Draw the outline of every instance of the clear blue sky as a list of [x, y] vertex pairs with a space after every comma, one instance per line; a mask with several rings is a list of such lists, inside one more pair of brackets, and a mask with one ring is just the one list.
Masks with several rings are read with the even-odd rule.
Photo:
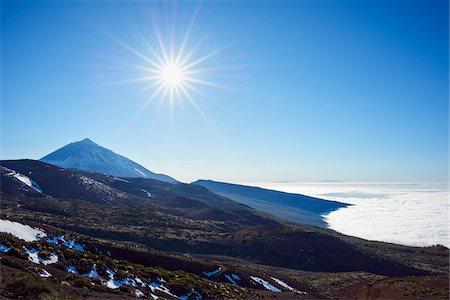
[[[2, 1], [1, 22], [2, 62], [1, 159], [28, 158], [37, 159], [68, 143], [88, 137], [100, 144], [132, 159], [154, 171], [168, 174], [186, 182], [200, 178], [235, 182], [340, 180], [363, 181], [426, 181], [447, 180], [448, 124], [448, 1], [344, 1], [194, 2], [166, 3], [161, 2], [59, 1]], [[116, 80], [130, 77], [137, 71], [118, 62], [145, 66], [145, 61], [119, 44], [112, 36], [146, 54], [150, 51], [136, 33], [141, 31], [153, 46], [155, 41], [151, 18], [155, 15], [165, 41], [173, 28], [175, 43], [179, 42], [196, 8], [198, 15], [188, 45], [191, 49], [197, 41], [203, 41], [196, 53], [200, 56], [223, 46], [224, 50], [207, 60], [203, 66], [218, 68], [215, 72], [208, 73], [206, 78], [230, 89], [197, 86], [207, 97], [195, 95], [195, 99], [207, 117], [208, 123], [187, 99], [174, 107], [172, 122], [168, 102], [153, 102], [130, 123], [150, 93], [133, 94], [146, 85], [142, 81], [117, 85]]]

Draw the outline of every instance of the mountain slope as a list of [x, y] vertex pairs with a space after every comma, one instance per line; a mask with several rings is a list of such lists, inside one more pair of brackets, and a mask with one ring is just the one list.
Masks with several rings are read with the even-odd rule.
[[40, 159], [41, 161], [58, 166], [63, 168], [76, 169], [122, 177], [138, 177], [149, 178], [172, 183], [177, 183], [177, 181], [169, 176], [162, 174], [156, 174], [135, 162], [129, 159], [101, 146], [87, 138], [81, 141], [71, 143], [55, 151]]
[[[173, 184], [145, 178], [123, 178], [102, 174], [63, 169], [43, 162], [30, 160], [0, 161], [1, 171], [0, 232], [2, 231], [1, 220], [15, 221], [42, 229], [49, 235], [44, 241], [25, 243], [0, 236], [1, 272], [6, 280], [0, 280], [0, 291], [8, 291], [18, 299], [17, 281], [28, 274], [27, 281], [46, 283], [55, 295], [52, 299], [60, 299], [59, 294], [83, 291], [85, 298], [132, 298], [138, 289], [146, 295], [165, 296], [161, 283], [175, 295], [182, 295], [182, 299], [196, 299], [188, 296], [192, 289], [208, 299], [255, 299], [275, 297], [279, 299], [314, 299], [329, 295], [332, 299], [343, 299], [340, 288], [355, 284], [344, 291], [346, 298], [351, 298], [365, 282], [372, 282], [386, 277], [409, 276], [417, 281], [434, 280], [432, 273], [448, 273], [448, 249], [444, 247], [415, 248], [379, 242], [373, 242], [342, 235], [330, 230], [307, 225], [280, 222], [245, 205], [216, 194], [199, 185]], [[422, 297], [444, 291], [444, 285], [428, 290], [426, 282], [422, 289], [413, 291]], [[215, 297], [216, 285], [231, 289], [239, 293]], [[56, 255], [59, 259], [53, 264], [37, 264], [39, 260], [47, 261]], [[280, 279], [292, 288], [309, 293], [297, 293], [280, 283]], [[75, 247], [74, 241], [86, 250], [66, 249]], [[310, 213], [324, 211], [312, 205]], [[397, 292], [405, 290], [402, 278]], [[78, 276], [68, 273], [73, 269], [79, 272]], [[415, 287], [415, 280], [405, 288]], [[138, 285], [139, 281], [147, 282], [146, 286]], [[163, 278], [166, 282], [156, 282], [157, 278]]]
[[180, 183], [174, 184], [147, 178], [123, 178], [104, 174], [75, 170], [64, 169], [41, 161], [31, 160], [1, 160], [0, 179], [2, 193], [19, 196], [60, 198], [69, 199], [76, 199], [95, 203], [108, 204], [138, 208], [142, 211], [149, 209], [191, 219], [196, 219], [233, 222], [247, 225], [278, 224], [270, 217], [263, 216], [250, 207], [214, 193], [203, 187]]
[[327, 226], [323, 220], [322, 215], [337, 209], [348, 206], [348, 204], [333, 201], [329, 201], [299, 194], [294, 194], [265, 189], [257, 187], [248, 186], [219, 182], [208, 180], [199, 180], [192, 183], [194, 185], [199, 185], [205, 187], [211, 191], [252, 207], [256, 209], [270, 213], [289, 220], [322, 227]]

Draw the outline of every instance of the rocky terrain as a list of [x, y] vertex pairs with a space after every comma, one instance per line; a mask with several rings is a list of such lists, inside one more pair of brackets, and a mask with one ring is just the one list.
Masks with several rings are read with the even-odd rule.
[[[1, 295], [8, 298], [124, 298], [131, 297], [179, 299], [208, 299], [307, 298], [312, 299], [331, 298], [386, 299], [399, 297], [407, 299], [432, 298], [448, 298], [448, 265], [449, 250], [443, 246], [425, 247], [409, 247], [386, 243], [368, 241], [339, 234], [328, 229], [297, 223], [288, 222], [240, 203], [195, 184], [169, 183], [147, 178], [129, 178], [62, 168], [34, 160], [1, 161], [1, 218], [3, 222], [1, 240]], [[30, 240], [18, 239], [5, 220], [31, 226], [43, 234]]]

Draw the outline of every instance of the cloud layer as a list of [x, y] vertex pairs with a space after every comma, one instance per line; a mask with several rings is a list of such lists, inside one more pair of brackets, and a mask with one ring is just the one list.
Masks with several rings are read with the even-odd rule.
[[450, 205], [448, 201], [448, 185], [443, 183], [315, 183], [292, 183], [288, 184], [266, 184], [265, 187], [290, 192], [300, 193], [330, 200], [335, 200], [355, 205], [329, 213], [325, 218], [330, 228], [345, 234], [371, 240], [382, 241], [414, 246], [428, 246], [439, 244], [450, 247], [449, 236], [449, 215]]

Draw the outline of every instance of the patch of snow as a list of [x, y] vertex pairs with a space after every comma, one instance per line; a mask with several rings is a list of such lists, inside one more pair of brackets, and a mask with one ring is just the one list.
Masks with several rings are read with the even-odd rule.
[[52, 243], [58, 245], [62, 245], [68, 247], [68, 248], [80, 251], [84, 251], [84, 247], [80, 244], [77, 243], [73, 240], [67, 240], [67, 242], [64, 238], [64, 236], [53, 236], [52, 238], [48, 238], [47, 241], [47, 242]]
[[41, 229], [33, 228], [27, 225], [12, 221], [0, 219], [0, 232], [6, 232], [12, 234], [18, 238], [28, 242], [35, 241], [47, 236], [45, 232]]
[[42, 259], [40, 259], [40, 262], [44, 264], [44, 265], [51, 264], [58, 262], [58, 257], [54, 252], [50, 257], [50, 258], [46, 260]]
[[285, 288], [295, 293], [303, 294], [307, 294], [306, 292], [300, 291], [288, 285], [288, 284], [281, 280], [277, 278], [273, 277], [270, 278], [276, 282], [276, 283]]
[[152, 283], [148, 284], [153, 293], [154, 292], [157, 290], [161, 292], [165, 293], [173, 297], [178, 298], [177, 296], [171, 293], [169, 289], [162, 284], [152, 282]]
[[131, 286], [136, 287], [136, 283], [134, 279], [130, 278], [125, 278], [125, 279], [120, 281], [121, 284], [123, 285], [127, 285]]
[[28, 257], [29, 261], [30, 261], [34, 263], [39, 264], [39, 260], [38, 255], [39, 251], [33, 248], [32, 249], [28, 249], [24, 247], [24, 250], [28, 253]]
[[147, 197], [151, 198], [152, 196], [152, 194], [151, 193], [144, 189], [141, 190], [147, 195]]
[[150, 296], [155, 300], [157, 300], [159, 297], [151, 293]]
[[114, 279], [114, 276], [115, 272], [109, 269], [107, 269], [107, 272], [110, 278], [109, 279], [106, 283], [106, 286], [111, 289], [116, 289], [120, 287], [121, 286], [120, 282]]
[[129, 181], [119, 177], [114, 177], [114, 180], [119, 181], [126, 182], [124, 183], [129, 183]]
[[115, 272], [107, 268], [107, 272], [109, 276], [109, 280], [104, 282], [104, 283], [107, 287], [112, 289], [116, 289], [123, 285], [127, 285], [131, 286], [136, 287], [139, 285], [141, 287], [145, 286], [145, 285], [142, 280], [136, 277], [135, 279], [131, 278], [127, 278], [122, 280], [118, 280], [114, 279], [114, 276]]
[[232, 277], [237, 280], [241, 280], [239, 276], [235, 274], [231, 274]]
[[39, 252], [37, 249], [31, 248], [33, 249], [28, 249], [24, 247], [24, 250], [27, 252], [29, 261], [33, 262], [34, 263], [39, 264], [41, 263], [45, 265], [52, 264], [58, 262], [58, 256], [54, 253], [52, 253], [48, 259], [44, 259], [38, 256]]
[[188, 300], [190, 296], [192, 293], [191, 292], [185, 295], [179, 296], [179, 299], [182, 300]]
[[281, 292], [281, 290], [275, 287], [268, 282], [258, 277], [252, 276], [250, 276], [251, 279], [256, 282], [264, 286], [264, 288], [273, 292]]
[[13, 170], [11, 170], [11, 172], [6, 174], [6, 176], [14, 177], [15, 178], [36, 191], [40, 193], [43, 193], [42, 189], [39, 186], [36, 182], [32, 181], [29, 177], [17, 172]]
[[70, 240], [65, 243], [65, 246], [69, 247], [68, 248], [80, 251], [84, 251], [84, 247], [80, 244], [76, 243], [74, 240]]
[[71, 265], [67, 267], [67, 271], [70, 273], [77, 274], [79, 274], [78, 271], [77, 271], [75, 266]]
[[53, 275], [51, 274], [47, 271], [45, 269], [41, 269], [39, 274], [40, 276], [45, 278], [50, 277]]
[[139, 278], [137, 277], [136, 276], [135, 281], [139, 286], [145, 286], [144, 282]]
[[136, 288], [135, 293], [136, 297], [141, 297], [145, 296], [143, 292], [137, 289]]
[[98, 278], [99, 276], [96, 268], [96, 264], [94, 264], [90, 272], [86, 274], [83, 274], [81, 275], [87, 277], [92, 278]]
[[4, 253], [8, 252], [11, 248], [12, 247], [8, 247], [4, 245], [0, 245], [0, 252]]
[[140, 174], [141, 174], [142, 177], [146, 177], [146, 174], [142, 172], [142, 171], [135, 167], [133, 169]]
[[233, 285], [238, 286], [239, 286], [233, 279], [230, 275], [226, 274], [224, 275]]
[[47, 242], [50, 243], [54, 244], [58, 244], [60, 240], [63, 240], [63, 236], [54, 236], [51, 238], [47, 238]]
[[203, 271], [203, 274], [208, 277], [211, 277], [217, 274], [222, 271], [221, 267], [219, 267], [215, 270], [210, 272], [207, 272]]

